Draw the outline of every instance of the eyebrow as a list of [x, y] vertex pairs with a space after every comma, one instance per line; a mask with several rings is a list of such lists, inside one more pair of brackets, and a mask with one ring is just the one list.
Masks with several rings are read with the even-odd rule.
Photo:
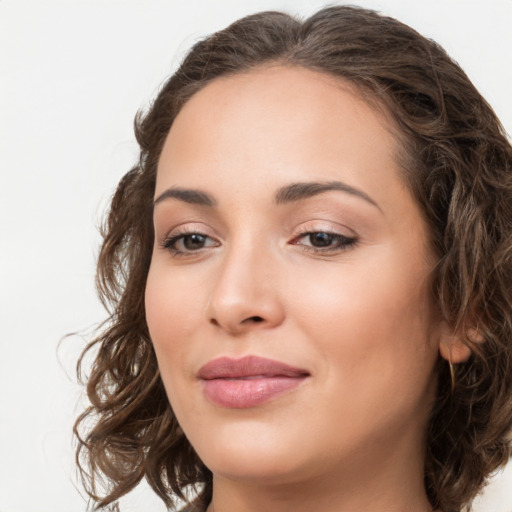
[[314, 182], [294, 183], [281, 188], [277, 192], [274, 200], [276, 204], [284, 204], [305, 199], [330, 191], [341, 191], [360, 198], [374, 206], [382, 212], [380, 205], [364, 192], [345, 183], [338, 181], [331, 181], [329, 182]]
[[[360, 198], [382, 211], [378, 204], [369, 196], [364, 192], [345, 183], [338, 181], [332, 181], [330, 182], [303, 182], [293, 183], [278, 189], [274, 197], [274, 203], [280, 205], [302, 200], [330, 191], [341, 191]], [[188, 189], [177, 187], [173, 187], [166, 190], [154, 200], [154, 206], [168, 199], [176, 199], [191, 204], [210, 207], [215, 207], [217, 204], [216, 200], [209, 194], [203, 191], [195, 189]]]
[[212, 207], [216, 206], [216, 201], [211, 195], [199, 190], [179, 188], [180, 187], [173, 187], [166, 190], [155, 199], [153, 205], [155, 206], [165, 200], [170, 199], [176, 199], [191, 204]]

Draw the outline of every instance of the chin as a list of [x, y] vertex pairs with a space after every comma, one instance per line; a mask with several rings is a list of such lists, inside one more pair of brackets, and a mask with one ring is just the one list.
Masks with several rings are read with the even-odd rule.
[[277, 429], [268, 425], [263, 426], [257, 422], [250, 424], [239, 423], [223, 427], [219, 432], [212, 428], [207, 436], [203, 435], [196, 443], [193, 437], [191, 443], [201, 459], [213, 474], [229, 479], [263, 484], [268, 483], [276, 484], [289, 482], [299, 479], [309, 465], [303, 458], [306, 453], [296, 448], [304, 443], [293, 436], [287, 435], [286, 429]]
[[259, 454], [254, 451], [247, 453], [235, 453], [225, 456], [221, 459], [217, 458], [210, 465], [206, 464], [215, 476], [221, 477], [234, 481], [243, 482], [247, 484], [269, 486], [290, 484], [307, 479], [307, 466], [291, 459], [289, 457], [283, 458], [275, 454], [269, 453], [261, 456], [261, 448]]

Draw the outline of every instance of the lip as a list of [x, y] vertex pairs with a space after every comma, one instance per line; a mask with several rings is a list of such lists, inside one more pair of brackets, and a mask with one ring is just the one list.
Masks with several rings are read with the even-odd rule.
[[238, 359], [223, 357], [212, 360], [200, 368], [198, 376], [202, 383], [204, 393], [207, 399], [216, 405], [227, 408], [249, 408], [265, 403], [278, 396], [297, 387], [309, 377], [310, 373], [304, 369], [291, 366], [282, 362], [256, 356], [248, 356]]

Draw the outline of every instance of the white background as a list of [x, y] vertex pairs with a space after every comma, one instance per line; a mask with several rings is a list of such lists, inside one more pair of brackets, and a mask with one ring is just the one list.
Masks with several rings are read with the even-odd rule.
[[[99, 241], [96, 228], [117, 181], [138, 157], [132, 130], [133, 114], [153, 97], [160, 83], [171, 73], [182, 55], [198, 38], [221, 28], [242, 15], [265, 9], [281, 9], [306, 15], [326, 4], [322, 1], [156, 0], [0, 0], [0, 197], [1, 219], [0, 256], [0, 512], [84, 512], [87, 506], [77, 490], [70, 430], [80, 405], [80, 388], [73, 380], [73, 366], [84, 342], [80, 335], [65, 339], [57, 352], [59, 341], [66, 333], [89, 330], [105, 316], [95, 296], [93, 284], [95, 256]], [[441, 43], [465, 70], [496, 111], [508, 131], [512, 132], [512, 65], [512, 0], [360, 0], [359, 4], [393, 15]], [[498, 477], [474, 509], [479, 512], [512, 512], [512, 467], [508, 471]], [[142, 489], [123, 502], [122, 511], [158, 512], [164, 508]]]

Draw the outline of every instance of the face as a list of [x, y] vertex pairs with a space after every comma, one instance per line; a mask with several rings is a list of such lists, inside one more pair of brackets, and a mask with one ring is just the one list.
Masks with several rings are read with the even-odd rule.
[[401, 454], [422, 464], [423, 437], [434, 391], [433, 372], [442, 333], [428, 298], [428, 281], [434, 260], [427, 243], [427, 229], [420, 210], [400, 176], [396, 160], [397, 144], [387, 119], [364, 103], [348, 85], [319, 73], [298, 68], [272, 67], [214, 81], [189, 99], [172, 126], [159, 161], [154, 208], [155, 243], [146, 291], [147, 321], [167, 394], [179, 422], [198, 455], [216, 476], [253, 481], [292, 482], [325, 474], [353, 473], [379, 463], [395, 462]]

